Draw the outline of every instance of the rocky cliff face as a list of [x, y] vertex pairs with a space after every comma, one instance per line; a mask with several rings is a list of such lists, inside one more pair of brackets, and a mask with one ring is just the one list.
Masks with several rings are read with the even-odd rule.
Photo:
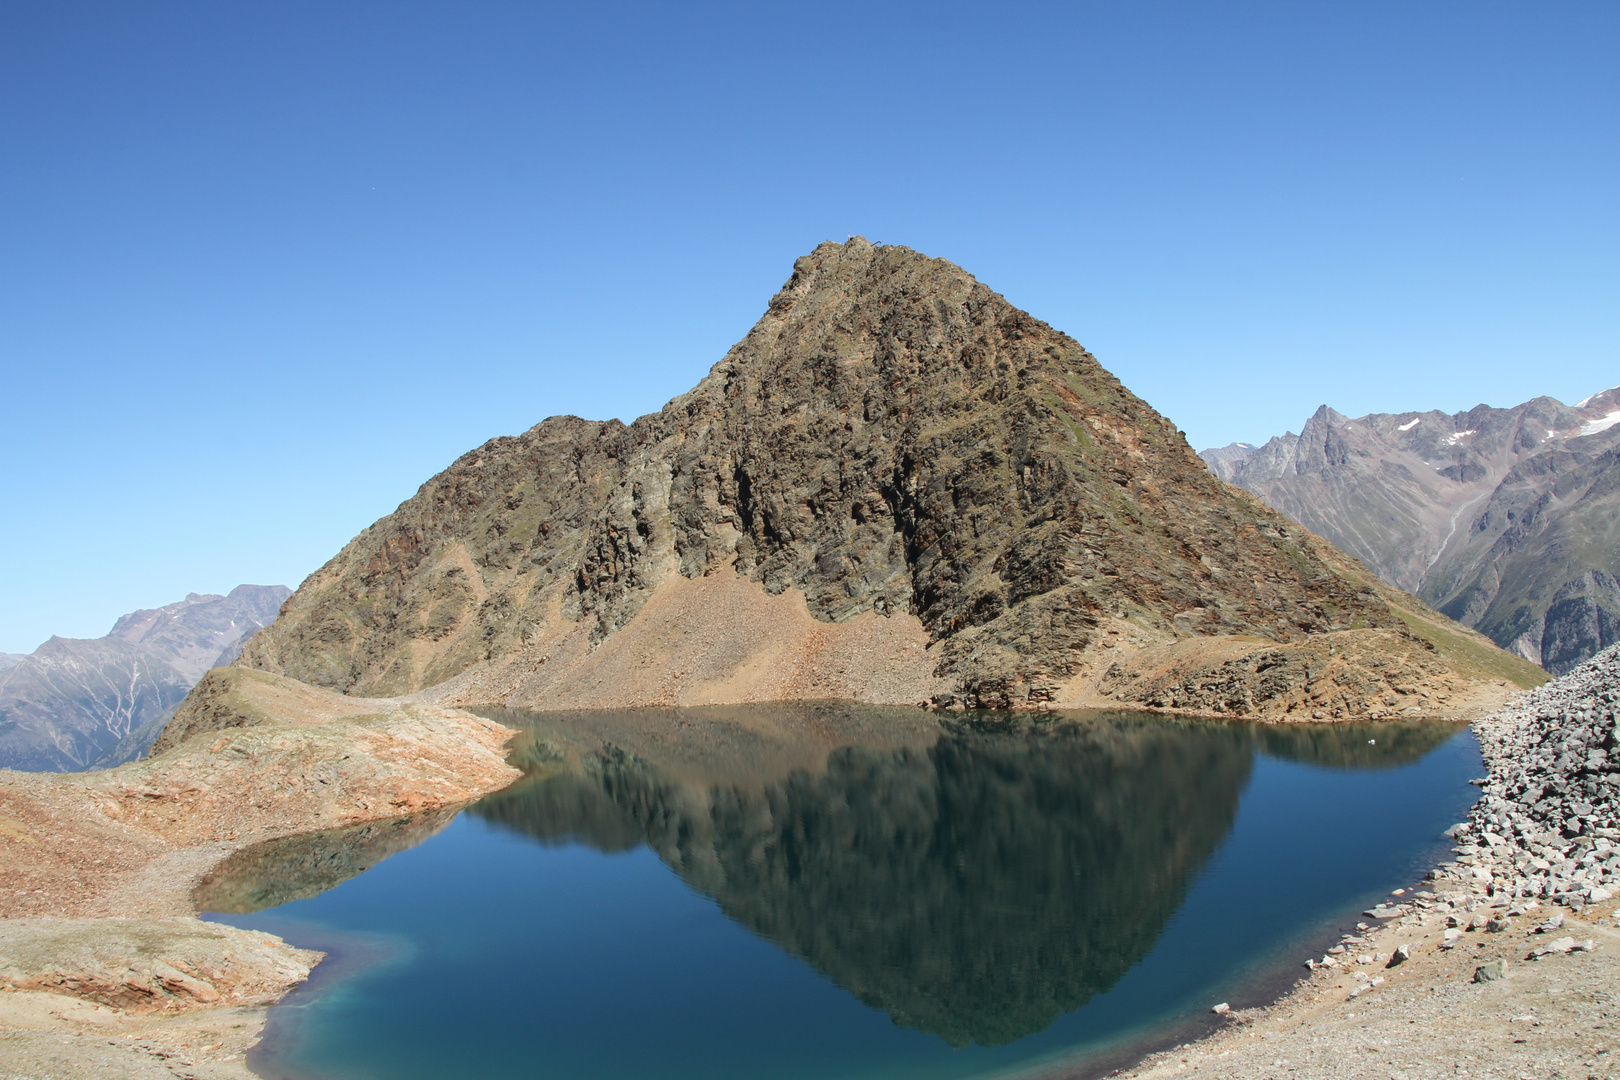
[[0, 666], [0, 767], [30, 770], [71, 771], [110, 766], [139, 758], [157, 737], [171, 712], [220, 655], [272, 620], [290, 592], [285, 586], [241, 585], [226, 596], [191, 594], [183, 601], [157, 609], [142, 610], [120, 617], [109, 634], [101, 639], [52, 638], [33, 653]]
[[[561, 417], [471, 451], [352, 542], [296, 592], [276, 624], [250, 641], [239, 662], [347, 692], [396, 695], [438, 686], [447, 701], [551, 706], [677, 703], [813, 696], [1002, 707], [1076, 702], [1081, 682], [1121, 663], [1105, 646], [1211, 639], [1288, 647], [1329, 631], [1360, 633], [1382, 628], [1414, 664], [1434, 659], [1389, 591], [1296, 525], [1212, 477], [1172, 424], [1128, 391], [1076, 342], [1019, 310], [951, 263], [856, 238], [806, 255], [756, 325], [694, 390], [629, 426]], [[784, 626], [795, 635], [791, 650], [771, 649]]]
[[1296, 437], [1290, 432], [1246, 453], [1241, 444], [1202, 453], [1213, 472], [1255, 494], [1351, 554], [1387, 580], [1552, 672], [1565, 672], [1620, 638], [1620, 594], [1613, 583], [1620, 570], [1620, 398], [1619, 387], [1569, 407], [1545, 396], [1507, 410], [1483, 406], [1455, 415], [1440, 413], [1375, 414], [1352, 420], [1323, 406]]

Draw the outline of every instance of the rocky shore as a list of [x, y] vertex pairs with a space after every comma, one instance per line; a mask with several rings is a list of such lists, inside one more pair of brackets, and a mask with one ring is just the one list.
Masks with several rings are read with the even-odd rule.
[[1121, 1075], [1141, 1080], [1204, 1075], [1228, 1080], [1297, 1077], [1470, 1077], [1605, 1078], [1615, 1075], [1620, 1033], [1620, 910], [1614, 902], [1620, 863], [1614, 792], [1620, 778], [1616, 726], [1620, 702], [1619, 645], [1473, 724], [1488, 768], [1481, 798], [1465, 821], [1451, 828], [1455, 859], [1433, 869], [1421, 887], [1398, 890], [1323, 955], [1305, 960], [1310, 974], [1288, 995], [1269, 1007], [1223, 1011], [1226, 1024], [1208, 1038], [1154, 1055]]
[[1502, 895], [1556, 900], [1577, 908], [1610, 900], [1620, 889], [1620, 832], [1615, 796], [1620, 784], [1620, 734], [1615, 726], [1620, 703], [1620, 645], [1603, 651], [1567, 675], [1515, 700], [1507, 707], [1474, 725], [1490, 774], [1470, 819], [1456, 829], [1459, 868]]

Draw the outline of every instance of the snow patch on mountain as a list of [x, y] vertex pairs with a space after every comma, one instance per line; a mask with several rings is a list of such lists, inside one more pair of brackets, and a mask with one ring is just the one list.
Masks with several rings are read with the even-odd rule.
[[1579, 432], [1579, 436], [1586, 436], [1602, 432], [1620, 423], [1620, 409], [1609, 413], [1601, 418], [1592, 421], [1583, 426]]

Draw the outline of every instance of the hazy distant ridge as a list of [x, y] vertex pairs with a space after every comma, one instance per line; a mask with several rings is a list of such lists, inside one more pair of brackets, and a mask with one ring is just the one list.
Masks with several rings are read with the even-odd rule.
[[1372, 414], [1352, 420], [1323, 405], [1298, 434], [1285, 433], [1256, 448], [1240, 442], [1200, 453], [1215, 474], [1251, 492], [1361, 560], [1383, 578], [1554, 673], [1564, 673], [1620, 638], [1620, 397], [1616, 387], [1569, 406], [1545, 396], [1505, 410], [1481, 405], [1462, 413]]
[[8, 653], [0, 664], [0, 767], [40, 771], [73, 771], [114, 765], [139, 757], [154, 740], [169, 715], [206, 670], [237, 655], [247, 637], [272, 621], [291, 590], [283, 586], [241, 585], [226, 596], [190, 594], [183, 601], [122, 616], [107, 636], [93, 640], [53, 637], [27, 657]]

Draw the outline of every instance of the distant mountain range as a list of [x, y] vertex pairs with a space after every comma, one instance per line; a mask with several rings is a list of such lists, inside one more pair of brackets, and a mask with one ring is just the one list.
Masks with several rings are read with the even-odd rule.
[[120, 617], [109, 634], [96, 640], [53, 637], [30, 655], [0, 654], [0, 767], [39, 771], [74, 771], [111, 766], [140, 757], [153, 742], [173, 710], [208, 669], [235, 659], [247, 637], [272, 622], [290, 591], [286, 586], [240, 585], [225, 596], [190, 594], [181, 602]]
[[1545, 396], [1505, 410], [1482, 405], [1456, 415], [1437, 411], [1369, 415], [1352, 420], [1323, 405], [1298, 434], [1286, 433], [1258, 447], [1239, 442], [1200, 454], [1217, 476], [1251, 492], [1355, 557], [1383, 578], [1555, 674], [1563, 674], [1620, 637], [1620, 393], [1620, 386], [1569, 406]]

